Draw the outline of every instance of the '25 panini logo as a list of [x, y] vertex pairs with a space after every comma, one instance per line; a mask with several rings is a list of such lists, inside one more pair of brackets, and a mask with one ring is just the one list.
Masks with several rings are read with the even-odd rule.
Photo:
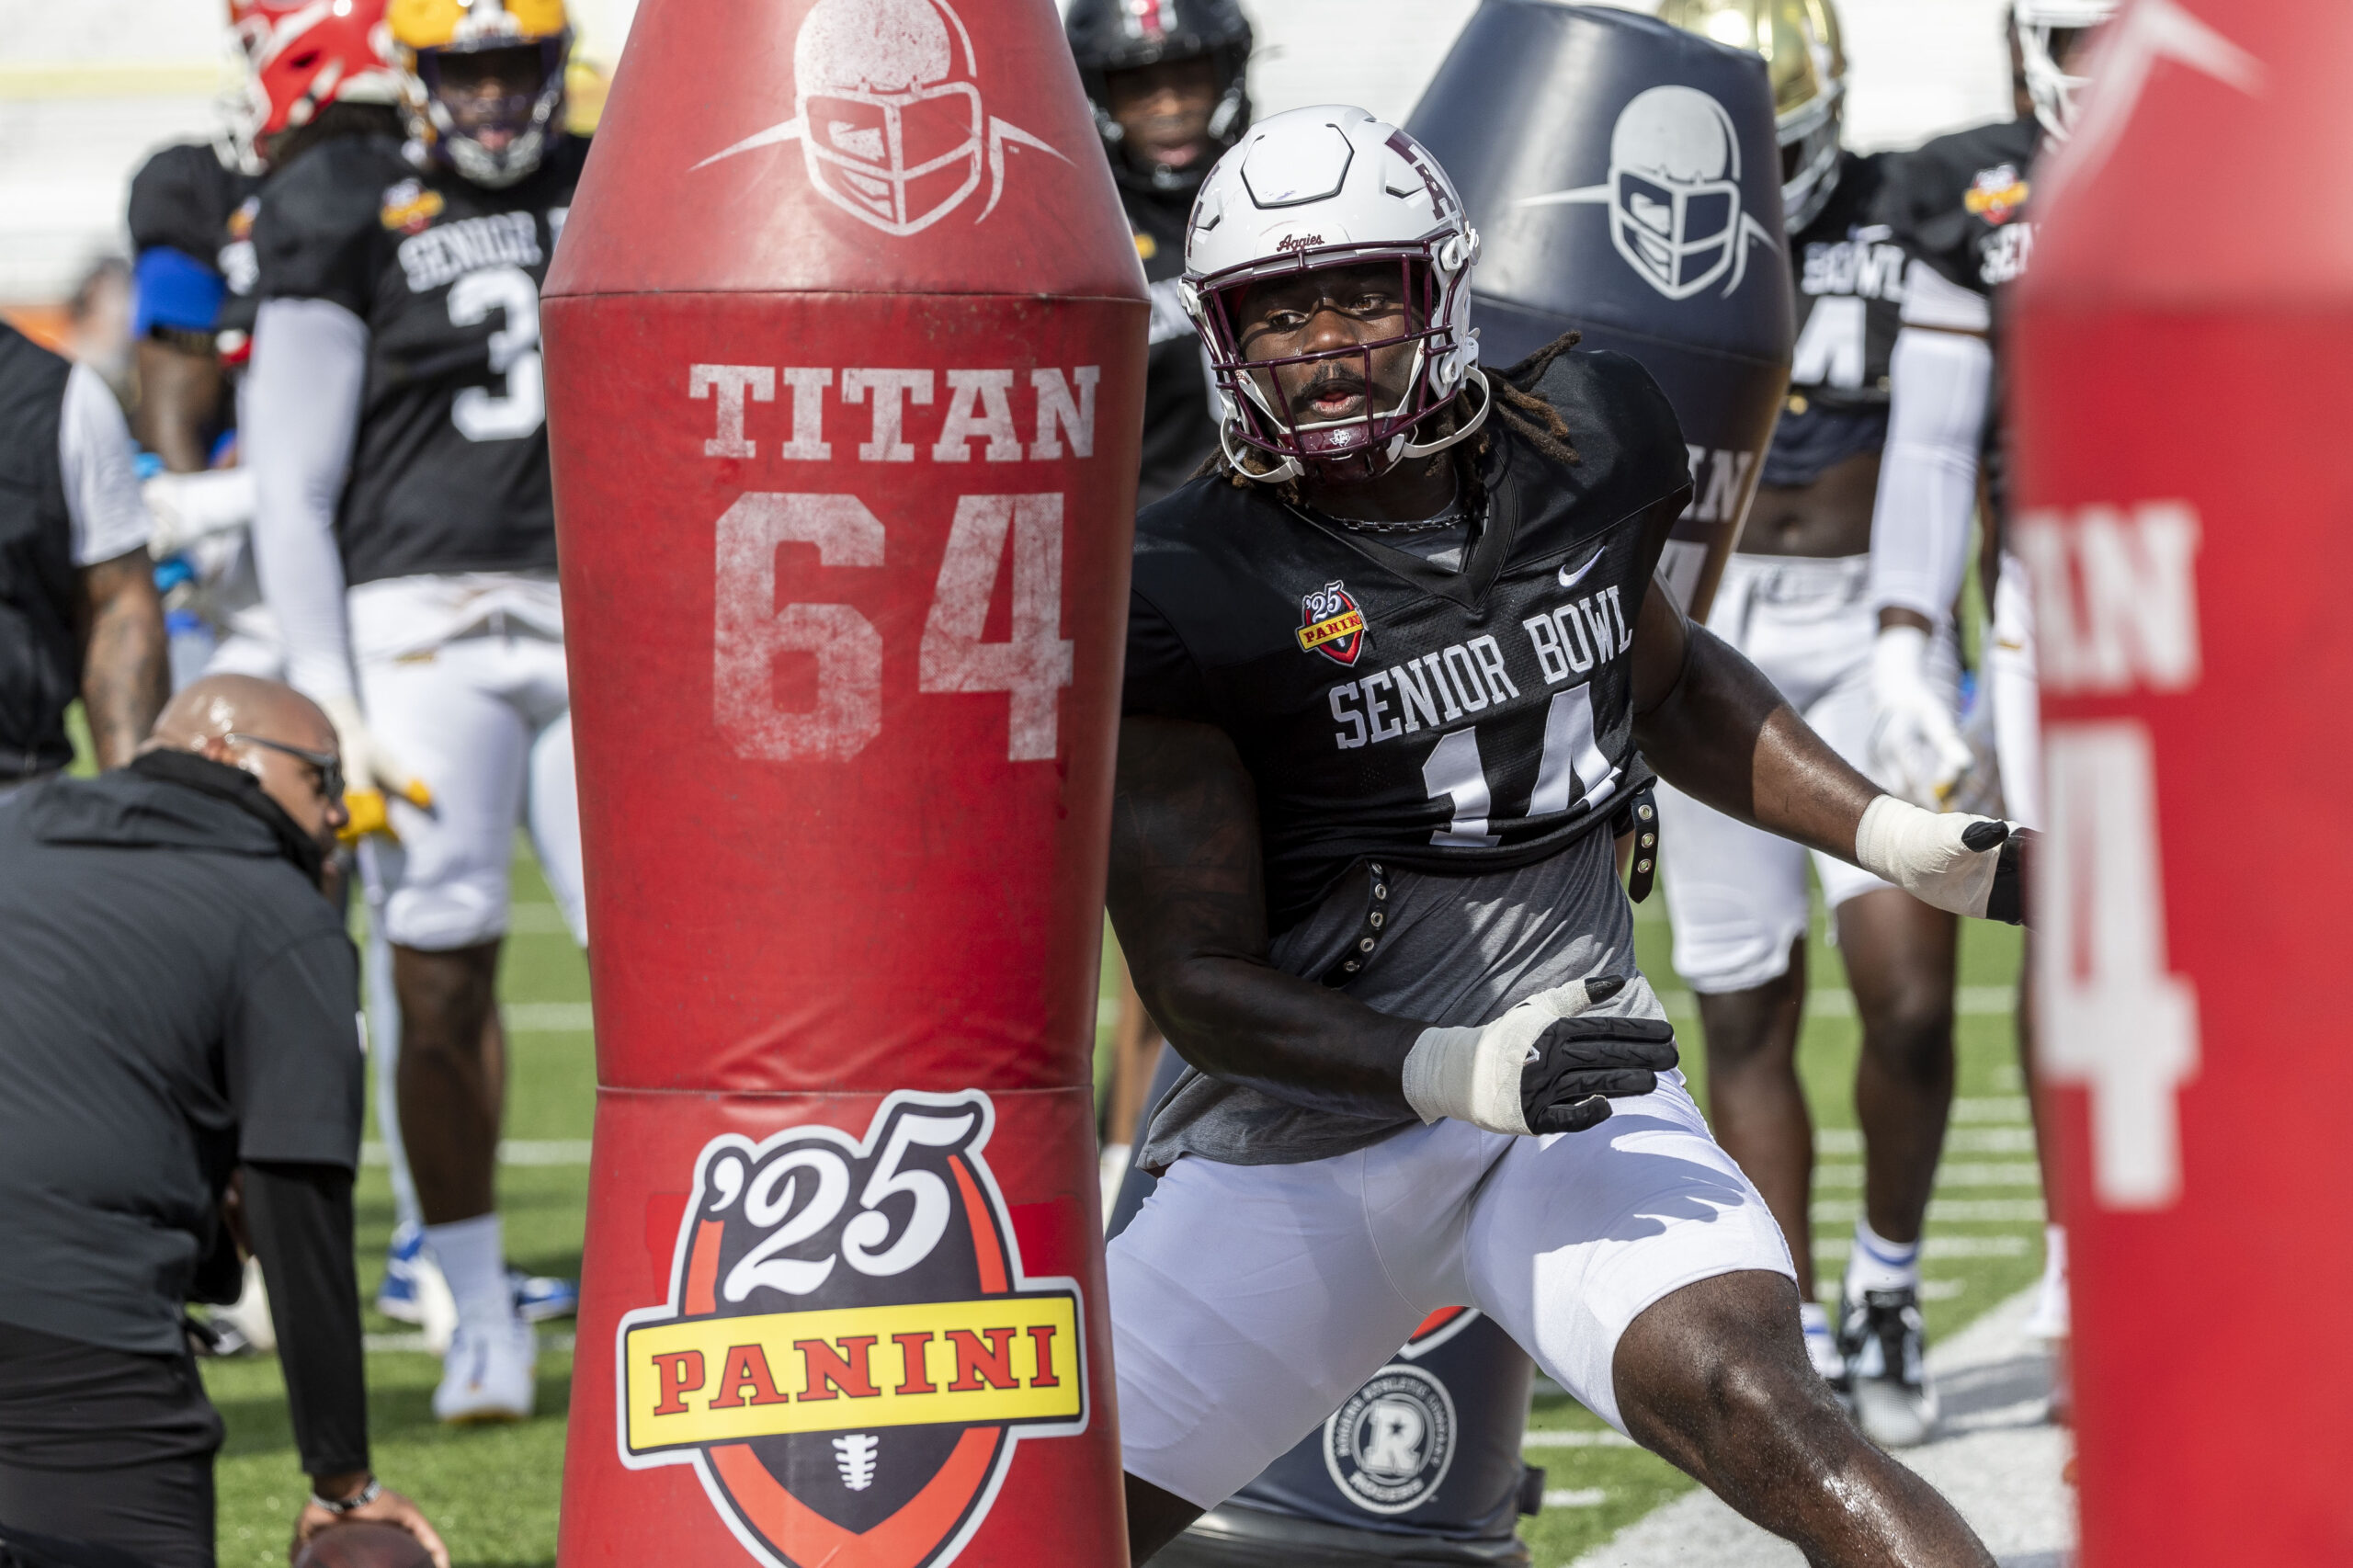
[[873, 1568], [920, 1568], [951, 1560], [986, 1516], [1019, 1438], [1074, 1435], [1087, 1426], [1083, 1312], [1075, 1281], [1024, 1276], [1000, 1190], [982, 1154], [995, 1119], [990, 1098], [979, 1090], [947, 1096], [902, 1091], [886, 1098], [860, 1141], [832, 1126], [798, 1127], [757, 1143], [733, 1133], [704, 1146], [676, 1245], [669, 1302], [626, 1314], [617, 1335], [620, 1460], [632, 1469], [691, 1463], [719, 1515], [756, 1559], [775, 1568], [854, 1562]]

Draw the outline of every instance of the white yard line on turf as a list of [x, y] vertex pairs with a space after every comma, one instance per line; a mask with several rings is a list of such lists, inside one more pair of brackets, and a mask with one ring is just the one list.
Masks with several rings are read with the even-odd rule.
[[1577, 1508], [1601, 1506], [1607, 1502], [1608, 1494], [1605, 1488], [1568, 1488], [1546, 1490], [1542, 1494], [1543, 1506], [1550, 1508]]
[[[2032, 1160], [1995, 1163], [1947, 1161], [1936, 1170], [1936, 1188], [2000, 1188], [2012, 1187], [2040, 1188], [2040, 1168]], [[1859, 1163], [1841, 1161], [1818, 1165], [1813, 1175], [1815, 1188], [1860, 1189], [1864, 1185], [1864, 1167]]]
[[[363, 1349], [372, 1353], [432, 1353], [426, 1335], [418, 1331], [398, 1331], [363, 1335]], [[575, 1346], [575, 1335], [570, 1331], [540, 1332], [536, 1338], [539, 1351], [550, 1353], [571, 1353]]]
[[593, 1028], [592, 1008], [587, 1002], [552, 1002], [523, 1003], [506, 1002], [500, 1005], [500, 1015], [506, 1028], [514, 1033], [551, 1033], [590, 1032]]
[[[585, 1166], [589, 1164], [590, 1143], [587, 1140], [502, 1140], [497, 1155], [502, 1165], [516, 1166]], [[362, 1165], [381, 1167], [388, 1164], [387, 1149], [381, 1142], [371, 1141], [362, 1143]]]
[[[1606, 1428], [1543, 1431], [1536, 1430], [1525, 1432], [1522, 1443], [1524, 1449], [1615, 1447], [1631, 1448], [1635, 1446], [1631, 1438], [1613, 1429]], [[1552, 1385], [1548, 1392], [1557, 1392], [1557, 1385]]]
[[[2024, 1125], [2003, 1126], [1959, 1126], [1948, 1130], [1943, 1147], [1946, 1154], [2033, 1154], [2036, 1147], [2032, 1127]], [[1863, 1153], [1864, 1140], [1859, 1129], [1817, 1129], [1814, 1148], [1823, 1156], [1856, 1156]]]
[[[1961, 1017], [2005, 1017], [2016, 1011], [2017, 989], [2007, 985], [1966, 985], [1956, 988], [1955, 1012]], [[1858, 1016], [1852, 991], [1842, 987], [1821, 987], [1808, 991], [1805, 1011], [1813, 1017], [1850, 1019]], [[1692, 992], [1682, 990], [1657, 991], [1662, 1006], [1672, 1015], [1695, 1017], [1698, 1011]]]
[[[1930, 1261], [1957, 1258], [2020, 1257], [2027, 1256], [2032, 1246], [2028, 1235], [2021, 1233], [1985, 1236], [1965, 1235], [1935, 1235], [1925, 1238], [1924, 1257]], [[1813, 1243], [1813, 1253], [1817, 1261], [1827, 1259], [1846, 1260], [1853, 1244], [1847, 1236], [1818, 1236]]]
[[[1895, 1454], [1943, 1493], [1975, 1528], [2004, 1568], [2063, 1568], [2072, 1561], [2075, 1540], [2075, 1498], [2059, 1476], [2073, 1446], [2069, 1433], [2042, 1424], [2042, 1408], [2048, 1391], [2048, 1360], [2040, 1345], [2023, 1333], [2035, 1292], [2032, 1287], [2000, 1304], [1953, 1338], [1931, 1347], [1928, 1365], [1938, 1379], [1945, 1413], [1944, 1429], [1936, 1442]], [[1716, 1568], [1802, 1568], [1797, 1549], [1773, 1539], [1702, 1489], [1687, 1494], [1624, 1528], [1609, 1541], [1579, 1557], [1573, 1568], [1681, 1568], [1695, 1562]]]

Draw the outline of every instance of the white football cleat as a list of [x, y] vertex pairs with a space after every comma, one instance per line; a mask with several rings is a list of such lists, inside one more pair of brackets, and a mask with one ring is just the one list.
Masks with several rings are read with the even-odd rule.
[[1932, 1379], [1925, 1368], [1925, 1329], [1914, 1289], [1903, 1287], [1887, 1290], [1865, 1290], [1860, 1300], [1847, 1301], [1840, 1335], [1846, 1353], [1857, 1422], [1866, 1436], [1883, 1448], [1914, 1447], [1934, 1436], [1940, 1417], [1940, 1403]]
[[444, 1376], [432, 1399], [435, 1416], [445, 1424], [459, 1425], [525, 1421], [533, 1415], [536, 1335], [529, 1323], [514, 1316], [488, 1327], [460, 1322], [445, 1359]]
[[244, 1260], [242, 1293], [234, 1304], [214, 1308], [208, 1316], [212, 1333], [211, 1355], [224, 1358], [249, 1355], [272, 1355], [277, 1349], [277, 1339], [271, 1308], [258, 1257], [249, 1257]]

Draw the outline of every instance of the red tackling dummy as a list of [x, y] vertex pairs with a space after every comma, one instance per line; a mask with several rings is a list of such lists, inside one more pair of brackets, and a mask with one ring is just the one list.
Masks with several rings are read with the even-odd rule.
[[[2326, 0], [2138, 0], [2109, 23], [2084, 73], [2093, 81], [2069, 143], [2036, 179], [2040, 222], [2014, 327], [2018, 505], [2011, 541], [2032, 578], [2043, 709], [2048, 842], [2033, 894], [2042, 1082], [2060, 1137], [2060, 1211], [2070, 1226], [2084, 1556], [2088, 1568], [2198, 1562], [2322, 1564], [2353, 1552], [2345, 1481], [2345, 1410], [2353, 1401], [2353, 1345], [2336, 1322], [2353, 1288], [2353, 1245], [2339, 1199], [2353, 1061], [2344, 1048], [2341, 891], [2353, 881], [2353, 832], [2342, 802], [2343, 725], [2334, 696], [2353, 688], [2353, 653], [2339, 592], [2353, 570], [2343, 467], [2343, 411], [2353, 404], [2353, 235], [2341, 202], [2315, 199], [2353, 135], [2342, 63], [2353, 55], [2353, 11]], [[2220, 215], [2206, 194], [2227, 189], [2231, 211], [2267, 215], [2254, 225]]]
[[567, 1568], [668, 1562], [870, 1568], [1125, 1562], [1089, 1089], [1108, 806], [1146, 344], [1144, 281], [1053, 6], [915, 0], [648, 0], [640, 12], [544, 293], [548, 383], [588, 886], [600, 1092], [560, 1554]]

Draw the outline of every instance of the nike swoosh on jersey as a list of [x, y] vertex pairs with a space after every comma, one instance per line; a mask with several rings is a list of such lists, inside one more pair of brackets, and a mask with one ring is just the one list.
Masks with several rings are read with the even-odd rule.
[[1573, 586], [1586, 576], [1601, 559], [1603, 551], [1598, 551], [1573, 573], [1564, 563], [1558, 571], [1559, 585], [1564, 588]]

